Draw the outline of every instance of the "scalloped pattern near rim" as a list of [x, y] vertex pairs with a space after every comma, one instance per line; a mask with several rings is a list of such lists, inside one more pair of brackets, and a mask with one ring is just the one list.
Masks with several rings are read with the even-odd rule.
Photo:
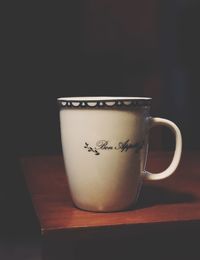
[[65, 97], [61, 98], [58, 98], [57, 100], [60, 108], [103, 108], [105, 107], [109, 108], [114, 107], [119, 107], [146, 106], [150, 106], [151, 102], [152, 99], [147, 97]]

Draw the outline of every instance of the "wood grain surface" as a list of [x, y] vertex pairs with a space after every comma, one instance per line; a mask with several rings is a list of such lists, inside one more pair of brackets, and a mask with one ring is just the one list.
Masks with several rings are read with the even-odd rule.
[[[32, 199], [34, 207], [40, 223], [42, 234], [59, 231], [64, 232], [69, 232], [71, 235], [78, 232], [87, 234], [88, 230], [94, 231], [108, 228], [115, 229], [121, 227], [127, 229], [140, 230], [140, 227], [145, 225], [147, 229], [153, 226], [154, 228], [161, 226], [158, 224], [166, 224], [195, 222], [200, 223], [200, 153], [196, 152], [188, 152], [183, 154], [180, 166], [172, 176], [164, 180], [160, 181], [145, 182], [142, 189], [139, 200], [136, 206], [130, 210], [112, 213], [94, 213], [81, 210], [74, 206], [70, 197], [69, 191], [65, 174], [62, 156], [52, 156], [28, 157], [21, 159], [22, 167]], [[158, 152], [150, 153], [147, 166], [150, 171], [159, 171], [164, 169], [168, 164], [171, 158], [171, 153]]]

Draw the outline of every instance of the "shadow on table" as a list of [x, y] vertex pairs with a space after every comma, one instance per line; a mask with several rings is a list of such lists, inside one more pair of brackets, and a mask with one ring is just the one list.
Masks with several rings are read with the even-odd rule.
[[196, 197], [192, 194], [184, 192], [175, 191], [164, 187], [159, 187], [147, 185], [144, 185], [141, 190], [139, 198], [137, 203], [136, 208], [140, 208], [152, 206], [158, 204], [168, 204], [181, 203], [192, 202], [196, 200]]

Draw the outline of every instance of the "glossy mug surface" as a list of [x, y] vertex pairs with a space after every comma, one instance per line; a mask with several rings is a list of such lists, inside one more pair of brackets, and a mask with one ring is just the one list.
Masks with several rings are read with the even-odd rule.
[[[172, 174], [176, 169], [180, 160], [182, 147], [181, 133], [177, 126], [172, 122], [168, 120], [160, 118], [152, 118], [149, 114], [151, 98], [143, 97], [65, 97], [57, 99], [60, 109], [60, 122], [62, 146], [66, 173], [72, 198], [74, 203], [77, 207], [85, 210], [101, 212], [107, 212], [123, 210], [130, 208], [136, 203], [140, 190], [143, 179], [156, 180], [165, 178]], [[164, 125], [170, 128], [175, 135], [176, 145], [173, 159], [169, 167], [163, 172], [156, 174], [145, 171], [145, 166], [148, 149], [148, 138], [149, 130], [155, 125]]]

